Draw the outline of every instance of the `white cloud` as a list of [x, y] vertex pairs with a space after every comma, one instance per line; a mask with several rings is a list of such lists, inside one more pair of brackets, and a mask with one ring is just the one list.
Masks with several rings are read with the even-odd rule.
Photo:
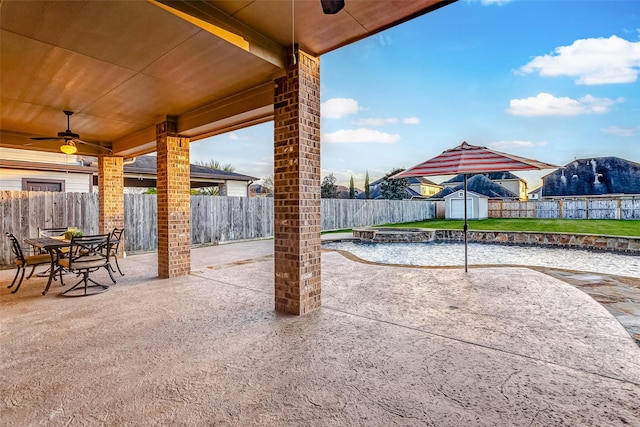
[[562, 46], [555, 49], [554, 54], [550, 54], [536, 57], [527, 64], [520, 68], [520, 72], [527, 73], [537, 72], [542, 76], [564, 76], [577, 77], [576, 84], [593, 85], [624, 83], [631, 83], [636, 81], [640, 70], [640, 42], [631, 42], [614, 35], [608, 38], [601, 38], [579, 39], [569, 46]]
[[235, 132], [233, 132], [228, 135], [229, 139], [236, 141], [246, 140], [250, 140], [251, 138], [248, 136], [241, 136], [237, 133]]
[[[354, 120], [354, 124], [358, 126], [367, 126], [376, 127], [396, 124], [400, 122], [399, 118], [362, 118], [355, 121]], [[419, 124], [420, 122], [419, 118], [415, 117], [409, 117], [401, 120], [402, 123], [412, 125]]]
[[327, 118], [341, 118], [345, 116], [357, 113], [359, 109], [357, 101], [351, 98], [333, 98], [326, 101], [321, 104], [321, 116]]
[[601, 129], [602, 132], [619, 136], [628, 137], [634, 136], [640, 132], [640, 126], [631, 127], [627, 127], [609, 126], [611, 127]]
[[396, 134], [390, 134], [364, 128], [360, 128], [353, 130], [339, 130], [332, 133], [323, 134], [323, 142], [330, 143], [371, 143], [392, 144], [398, 142], [400, 139], [400, 135]]
[[548, 93], [540, 93], [536, 96], [522, 99], [514, 99], [510, 100], [510, 106], [506, 111], [512, 115], [523, 116], [576, 116], [584, 114], [602, 114], [608, 112], [611, 106], [616, 103], [622, 102], [622, 99], [613, 100], [606, 98], [596, 98], [590, 95], [587, 95], [577, 100], [567, 97], [556, 97]]
[[549, 143], [546, 141], [541, 141], [537, 142], [529, 141], [513, 140], [511, 141], [500, 141], [494, 142], [489, 144], [489, 147], [497, 150], [501, 150], [515, 148], [529, 148], [544, 147]]
[[420, 123], [420, 119], [416, 117], [410, 117], [403, 119], [403, 123], [405, 124], [416, 125]]
[[392, 40], [389, 36], [384, 33], [379, 33], [377, 36], [378, 42], [379, 42], [381, 46], [387, 46], [392, 44]]
[[355, 121], [354, 123], [358, 126], [375, 126], [373, 127], [379, 126], [390, 125], [398, 123], [398, 118], [363, 118]]

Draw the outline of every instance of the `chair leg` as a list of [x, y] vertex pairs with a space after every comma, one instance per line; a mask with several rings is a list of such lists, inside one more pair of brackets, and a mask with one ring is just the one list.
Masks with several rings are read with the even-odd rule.
[[27, 278], [27, 280], [31, 278], [33, 275], [37, 266], [38, 265], [34, 265], [32, 268], [31, 272], [30, 273]]
[[7, 287], [9, 288], [13, 287], [14, 283], [15, 283], [19, 273], [22, 268], [20, 267], [18, 267], [16, 271], [16, 273], [13, 280], [9, 286]]
[[[117, 257], [115, 259], [117, 269], [120, 275], [123, 276], [125, 275], [121, 270], [119, 266], [119, 265]], [[114, 271], [115, 273], [115, 270]]]
[[112, 273], [112, 268], [110, 263], [105, 266], [107, 267], [105, 267], [113, 283], [116, 284], [116, 281]]
[[[96, 282], [89, 277], [89, 271], [82, 271], [77, 275], [82, 275], [82, 279], [70, 288], [62, 293], [63, 296], [74, 297], [78, 297], [97, 294], [107, 291], [109, 287]], [[91, 293], [88, 292], [88, 288], [96, 288], [97, 290]], [[76, 293], [71, 293], [76, 290], [81, 290], [84, 292]], [[95, 284], [93, 285], [89, 285], [89, 281]]]
[[24, 277], [25, 272], [25, 268], [21, 268], [22, 271], [21, 276], [19, 282], [18, 281], [16, 288], [10, 293], [14, 294], [18, 291], [20, 287]]

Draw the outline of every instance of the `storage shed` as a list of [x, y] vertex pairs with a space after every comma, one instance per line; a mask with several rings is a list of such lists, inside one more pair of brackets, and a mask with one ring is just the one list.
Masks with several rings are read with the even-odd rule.
[[[488, 197], [472, 192], [467, 191], [467, 219], [488, 219]], [[464, 192], [460, 190], [452, 193], [444, 197], [445, 201], [445, 219], [464, 219]]]

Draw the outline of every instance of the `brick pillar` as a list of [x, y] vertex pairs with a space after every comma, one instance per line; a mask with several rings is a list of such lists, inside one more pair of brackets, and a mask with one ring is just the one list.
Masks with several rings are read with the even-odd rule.
[[320, 242], [321, 220], [320, 177], [320, 60], [299, 51], [297, 63], [288, 65], [286, 76], [277, 79], [274, 100], [274, 227], [275, 305], [277, 311], [300, 315], [321, 307], [321, 275]]
[[177, 135], [176, 121], [168, 118], [165, 122], [159, 123], [156, 127], [157, 161], [157, 200], [158, 222], [158, 277], [163, 278], [169, 278], [188, 275], [191, 267], [190, 248], [191, 244], [190, 227], [190, 185], [189, 138]]
[[[123, 165], [123, 158], [100, 155], [98, 157], [98, 202], [99, 206], [98, 213], [98, 226], [100, 234], [110, 233], [115, 227], [124, 228], [124, 188]], [[121, 257], [124, 250], [124, 245], [120, 245], [119, 249]]]

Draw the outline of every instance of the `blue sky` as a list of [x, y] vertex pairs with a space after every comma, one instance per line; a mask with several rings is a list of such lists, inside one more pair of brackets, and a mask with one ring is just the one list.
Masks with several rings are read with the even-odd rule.
[[[356, 185], [362, 189], [366, 170], [372, 182], [397, 167], [408, 168], [464, 141], [558, 165], [577, 159], [612, 155], [640, 163], [640, 1], [585, 1], [538, 0], [524, 1], [460, 1], [359, 42], [321, 57], [321, 135], [322, 176], [333, 173], [340, 184], [347, 185], [352, 174]], [[267, 123], [192, 143], [191, 148], [192, 161], [213, 159], [233, 165], [238, 172], [262, 178], [273, 174], [273, 123]], [[529, 182], [529, 189], [539, 186], [539, 177], [551, 171], [517, 173]]]

